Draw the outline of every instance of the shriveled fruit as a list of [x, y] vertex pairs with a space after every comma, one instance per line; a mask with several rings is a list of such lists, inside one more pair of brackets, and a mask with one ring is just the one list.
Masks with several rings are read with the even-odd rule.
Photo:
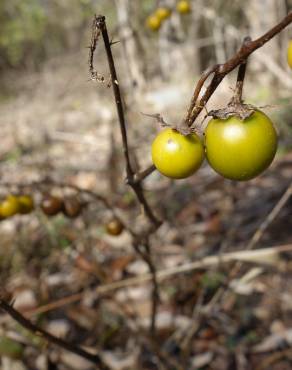
[[116, 218], [112, 218], [106, 225], [106, 230], [108, 234], [113, 236], [117, 236], [121, 234], [124, 228], [123, 224]]
[[75, 197], [66, 197], [64, 200], [63, 212], [67, 217], [71, 218], [75, 218], [79, 216], [82, 210], [82, 205], [80, 201]]
[[272, 162], [277, 149], [277, 135], [272, 122], [263, 112], [256, 110], [247, 118], [243, 120], [236, 116], [232, 116], [226, 119], [211, 119], [208, 124], [205, 131], [205, 143], [207, 160], [212, 168], [224, 177], [229, 179], [242, 181], [252, 179], [264, 171]]
[[202, 164], [204, 157], [204, 149], [200, 139], [195, 133], [184, 136], [177, 131], [169, 128], [163, 130], [157, 135], [152, 144], [152, 157], [153, 163], [159, 172], [168, 177], [176, 179], [186, 178], [193, 174]]
[[53, 216], [57, 214], [61, 211], [63, 210], [63, 200], [60, 198], [55, 196], [49, 195], [48, 195], [44, 197], [41, 203], [41, 208], [44, 213], [49, 216]]

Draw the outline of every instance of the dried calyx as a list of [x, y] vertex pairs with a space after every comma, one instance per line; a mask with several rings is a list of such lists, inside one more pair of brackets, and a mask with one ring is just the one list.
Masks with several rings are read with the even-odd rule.
[[234, 102], [233, 100], [224, 108], [223, 108], [216, 110], [211, 110], [208, 114], [208, 116], [210, 116], [214, 118], [223, 119], [227, 119], [230, 117], [234, 117], [234, 116], [242, 120], [244, 120], [250, 117], [257, 109], [256, 107], [250, 104], [246, 104], [241, 102]]
[[163, 128], [167, 127], [177, 131], [181, 134], [185, 136], [196, 133], [198, 133], [198, 128], [196, 127], [188, 127], [187, 125], [179, 124], [171, 124], [167, 123], [161, 115], [162, 114], [149, 114], [141, 113], [144, 115], [156, 119], [157, 123]]

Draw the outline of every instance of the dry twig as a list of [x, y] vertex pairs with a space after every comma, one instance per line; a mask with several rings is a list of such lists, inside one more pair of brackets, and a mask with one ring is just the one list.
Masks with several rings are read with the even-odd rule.
[[85, 359], [96, 365], [98, 369], [104, 370], [108, 370], [108, 367], [104, 363], [100, 356], [98, 354], [94, 354], [90, 353], [83, 349], [73, 344], [54, 336], [43, 329], [34, 324], [23, 316], [23, 315], [13, 308], [13, 306], [7, 303], [4, 299], [0, 298], [0, 309], [4, 311], [22, 326], [35, 335], [42, 338], [47, 340], [48, 342], [56, 345]]

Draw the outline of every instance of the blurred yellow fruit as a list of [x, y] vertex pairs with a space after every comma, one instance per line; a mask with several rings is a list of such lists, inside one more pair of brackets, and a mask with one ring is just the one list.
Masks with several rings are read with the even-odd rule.
[[162, 21], [170, 17], [171, 13], [171, 10], [168, 8], [164, 7], [160, 7], [155, 11], [155, 15], [161, 20], [159, 21]]
[[191, 9], [191, 7], [189, 1], [185, 0], [182, 0], [178, 1], [178, 2], [176, 6], [177, 11], [182, 14], [185, 14], [190, 13]]
[[287, 61], [290, 68], [292, 69], [292, 40], [291, 41], [290, 40], [288, 44], [287, 55]]
[[1, 217], [6, 218], [10, 217], [18, 213], [20, 209], [19, 201], [18, 201], [17, 197], [12, 195], [8, 195], [6, 199], [0, 204], [0, 213]]
[[31, 196], [29, 195], [22, 195], [21, 197], [20, 195], [18, 199], [19, 203], [19, 212], [22, 214], [27, 214], [31, 212], [34, 208], [34, 202]]
[[147, 27], [153, 31], [155, 31], [159, 30], [160, 26], [161, 26], [161, 22], [160, 18], [159, 18], [155, 15], [151, 15], [147, 18], [146, 23]]

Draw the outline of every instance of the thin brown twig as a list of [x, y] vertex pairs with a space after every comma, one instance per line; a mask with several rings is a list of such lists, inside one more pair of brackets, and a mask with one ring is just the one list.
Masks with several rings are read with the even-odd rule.
[[121, 93], [120, 89], [113, 56], [111, 51], [111, 47], [104, 16], [95, 16], [95, 22], [96, 28], [100, 30], [103, 39], [108, 61], [111, 76], [112, 84], [120, 127], [123, 145], [123, 151], [125, 159], [126, 164], [127, 182], [132, 188], [136, 195], [144, 210], [145, 214], [151, 222], [156, 228], [161, 225], [161, 221], [157, 219], [149, 205], [146, 199], [140, 182], [135, 182], [135, 173], [131, 165], [127, 134], [125, 116], [122, 101]]
[[[107, 57], [111, 77], [114, 96], [122, 139], [124, 156], [126, 165], [127, 183], [133, 190], [137, 198], [143, 209], [146, 216], [153, 226], [152, 229], [147, 230], [147, 235], [137, 235], [133, 243], [134, 248], [141, 256], [147, 264], [153, 276], [152, 281], [153, 285], [152, 300], [152, 308], [151, 325], [150, 330], [153, 335], [155, 334], [155, 325], [157, 309], [159, 298], [158, 291], [158, 287], [156, 279], [156, 267], [152, 260], [149, 239], [149, 235], [154, 232], [162, 223], [154, 214], [150, 206], [145, 197], [141, 182], [146, 176], [142, 177], [138, 182], [135, 178], [135, 173], [131, 165], [125, 117], [121, 93], [111, 48], [111, 44], [109, 38], [106, 25], [105, 16], [95, 16], [94, 20], [96, 29], [100, 31], [102, 36]], [[140, 245], [143, 245], [145, 251], [141, 252]], [[89, 53], [93, 53], [91, 49]], [[93, 29], [93, 36], [95, 33]]]
[[185, 117], [183, 121], [185, 124], [186, 122], [189, 127], [191, 124], [190, 119], [192, 115], [192, 112], [197, 101], [200, 93], [206, 81], [211, 74], [216, 72], [219, 68], [220, 66], [221, 65], [217, 64], [215, 65], [210, 67], [204, 71], [203, 72], [197, 84], [193, 95], [188, 109]]
[[153, 172], [157, 169], [156, 168], [154, 165], [150, 165], [149, 167], [144, 170], [140, 172], [135, 174], [134, 177], [134, 182], [137, 183], [142, 181], [143, 180]]
[[81, 357], [84, 358], [94, 364], [100, 369], [107, 370], [108, 368], [98, 354], [93, 354], [73, 344], [56, 337], [43, 329], [34, 324], [26, 318], [19, 312], [13, 308], [13, 306], [6, 302], [4, 299], [0, 298], [0, 309], [4, 311], [23, 327], [32, 333], [37, 336], [45, 339], [49, 342]]

